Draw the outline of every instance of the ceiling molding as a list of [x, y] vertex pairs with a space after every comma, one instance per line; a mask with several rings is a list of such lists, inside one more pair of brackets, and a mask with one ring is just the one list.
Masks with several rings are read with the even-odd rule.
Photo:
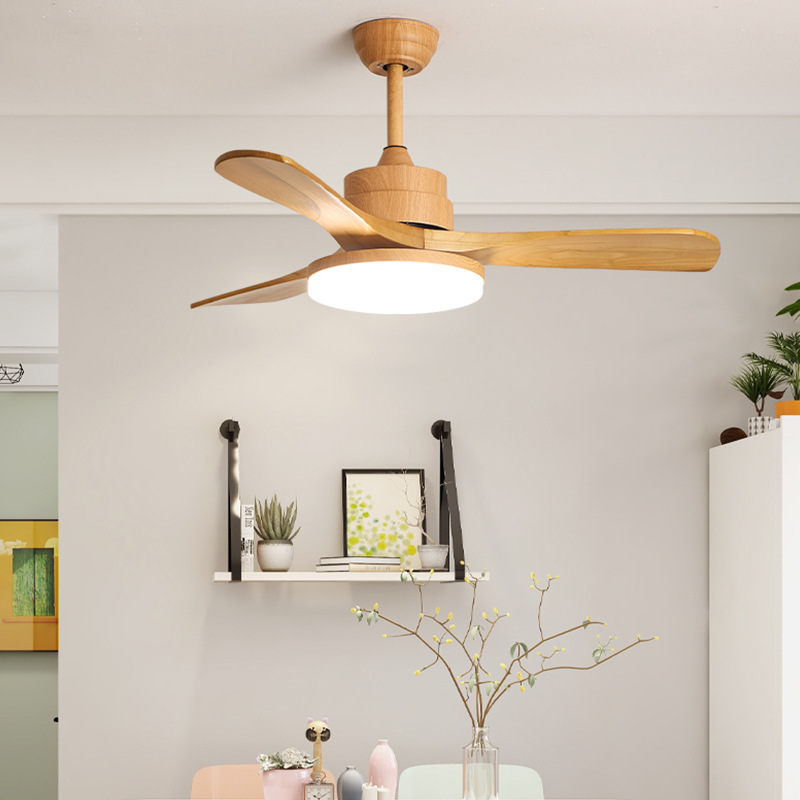
[[43, 364], [37, 363], [29, 364], [23, 363], [24, 373], [20, 382], [12, 385], [0, 384], [0, 391], [7, 392], [24, 392], [57, 391], [59, 383], [59, 370], [57, 364]]
[[[449, 195], [458, 214], [755, 213], [796, 213], [800, 203], [800, 161], [795, 156], [800, 134], [800, 117], [406, 117], [406, 143], [415, 162], [446, 173]], [[0, 209], [45, 213], [76, 214], [140, 213], [239, 214], [286, 213], [275, 205], [252, 197], [213, 173], [215, 156], [230, 149], [256, 148], [288, 155], [338, 190], [346, 173], [375, 163], [382, 152], [385, 121], [379, 117], [0, 117], [0, 134], [5, 146], [0, 152]]]
[[[535, 216], [539, 217], [639, 215], [678, 216], [695, 215], [756, 216], [763, 215], [786, 216], [800, 215], [800, 203], [673, 203], [669, 204], [647, 203], [551, 203], [547, 204], [499, 203], [454, 203], [454, 215], [458, 217], [481, 216]], [[51, 214], [65, 216], [147, 216], [296, 216], [295, 212], [271, 203], [255, 201], [251, 203], [229, 203], [225, 204], [203, 203], [159, 203], [79, 204], [73, 203], [51, 204], [0, 204], [0, 213], [26, 211], [32, 214]]]
[[58, 364], [58, 347], [21, 347], [0, 347], [0, 363], [46, 364]]

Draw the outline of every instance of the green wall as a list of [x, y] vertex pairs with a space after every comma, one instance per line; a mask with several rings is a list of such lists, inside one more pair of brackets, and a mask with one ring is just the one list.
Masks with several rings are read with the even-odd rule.
[[[0, 800], [55, 800], [57, 796], [57, 725], [52, 721], [57, 714], [57, 676], [58, 654], [49, 652], [0, 652], [0, 708], [2, 712], [3, 746], [0, 750]], [[0, 519], [58, 518], [57, 459], [57, 394], [53, 392], [0, 392]]]
[[0, 519], [27, 519], [31, 518], [54, 519], [58, 518], [57, 458], [57, 392], [0, 392]]

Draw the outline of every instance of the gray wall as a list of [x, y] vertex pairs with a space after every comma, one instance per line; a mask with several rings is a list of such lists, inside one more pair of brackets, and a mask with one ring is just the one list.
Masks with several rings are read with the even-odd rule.
[[[241, 422], [242, 495], [298, 497], [302, 524], [294, 567], [310, 569], [318, 556], [338, 551], [341, 467], [421, 466], [436, 480], [437, 444], [427, 431], [438, 417], [452, 420], [468, 561], [493, 573], [479, 606], [511, 611], [496, 660], [504, 660], [510, 641], [530, 638], [535, 618], [529, 571], [562, 575], [550, 597], [545, 626], [567, 625], [588, 615], [606, 621], [620, 644], [639, 633], [661, 637], [593, 672], [549, 674], [532, 691], [506, 699], [488, 720], [504, 761], [533, 765], [542, 773], [548, 797], [672, 798], [678, 784], [684, 800], [705, 800], [707, 789], [707, 453], [724, 427], [746, 424], [747, 402], [727, 385], [742, 352], [760, 346], [796, 270], [800, 228], [793, 217], [467, 218], [463, 227], [500, 229], [689, 226], [715, 231], [723, 242], [723, 257], [712, 273], [697, 275], [487, 268], [486, 298], [472, 307], [440, 316], [385, 318], [336, 312], [300, 298], [273, 305], [189, 311], [191, 301], [287, 272], [335, 248], [325, 233], [298, 218], [66, 217], [60, 229], [62, 602], [60, 800], [187, 796], [191, 773], [206, 763], [249, 762], [259, 753], [302, 743], [306, 716], [328, 716], [334, 731], [324, 761], [335, 772], [352, 763], [363, 769], [377, 737], [388, 737], [402, 764], [458, 760], [470, 726], [443, 674], [412, 675], [425, 661], [412, 641], [382, 641], [379, 629], [358, 626], [348, 609], [378, 601], [386, 612], [412, 621], [418, 609], [408, 586], [213, 584], [212, 573], [225, 567], [225, 447], [217, 428], [229, 416]], [[466, 585], [434, 587], [432, 602], [459, 612], [469, 599]], [[587, 664], [594, 633], [570, 640], [566, 655]]]
[[[52, 720], [57, 714], [58, 654], [49, 652], [0, 652], [0, 708], [2, 712], [1, 728], [3, 745], [0, 749], [0, 800], [53, 800], [57, 795], [57, 726]], [[0, 519], [54, 519], [58, 517], [57, 460], [57, 394], [50, 392], [0, 392]]]

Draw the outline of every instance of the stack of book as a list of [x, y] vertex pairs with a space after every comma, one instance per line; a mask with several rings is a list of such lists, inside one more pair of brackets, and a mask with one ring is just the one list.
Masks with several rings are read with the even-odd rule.
[[355, 557], [341, 556], [333, 556], [331, 557], [322, 557], [316, 567], [316, 571], [321, 572], [398, 572], [402, 571], [401, 561], [400, 557], [381, 557], [359, 556]]

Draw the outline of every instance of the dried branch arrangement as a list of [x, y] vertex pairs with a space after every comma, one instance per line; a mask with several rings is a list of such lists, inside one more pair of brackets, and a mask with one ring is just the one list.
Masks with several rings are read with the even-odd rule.
[[588, 616], [579, 623], [553, 634], [545, 634], [542, 617], [545, 598], [558, 575], [540, 579], [532, 572], [530, 588], [538, 593], [536, 620], [528, 642], [516, 641], [510, 645], [508, 661], [489, 666], [490, 657], [487, 647], [496, 629], [510, 614], [493, 608], [491, 612], [477, 610], [478, 588], [485, 571], [476, 576], [467, 566], [465, 581], [472, 585], [471, 604], [466, 624], [458, 634], [453, 612], [443, 613], [437, 606], [432, 613], [426, 612], [424, 592], [431, 576], [421, 577], [412, 571], [401, 572], [401, 579], [417, 589], [419, 601], [419, 612], [415, 623], [406, 625], [385, 615], [376, 602], [370, 610], [357, 606], [350, 609], [359, 621], [366, 620], [368, 625], [382, 621], [397, 629], [397, 633], [383, 634], [383, 638], [415, 638], [428, 652], [430, 661], [414, 671], [416, 676], [440, 663], [445, 669], [474, 727], [485, 727], [488, 713], [511, 688], [518, 687], [521, 693], [534, 686], [542, 674], [559, 670], [589, 671], [644, 643], [657, 640], [657, 636], [636, 639], [620, 649], [614, 646], [617, 637], [608, 636], [604, 641], [599, 634], [587, 664], [572, 664], [560, 663], [566, 648], [560, 646], [561, 640], [573, 633], [594, 626], [606, 626], [604, 622], [593, 620]]

